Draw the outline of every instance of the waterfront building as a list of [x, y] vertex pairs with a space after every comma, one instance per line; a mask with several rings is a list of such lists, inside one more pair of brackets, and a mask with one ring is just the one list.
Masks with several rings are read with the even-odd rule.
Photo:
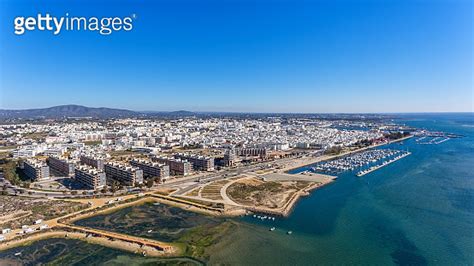
[[64, 158], [54, 157], [55, 156], [51, 156], [47, 158], [47, 163], [51, 170], [53, 174], [61, 176], [65, 176], [70, 177], [74, 176], [74, 168], [75, 168], [73, 163]]
[[162, 180], [165, 180], [169, 178], [170, 172], [170, 166], [163, 163], [152, 162], [150, 161], [139, 159], [134, 159], [130, 161], [130, 165], [140, 168], [142, 170], [145, 177], [159, 177], [161, 181]]
[[107, 182], [110, 180], [114, 180], [119, 182], [124, 185], [131, 186], [135, 186], [135, 185], [143, 183], [143, 171], [137, 167], [127, 166], [120, 163], [113, 162], [104, 164], [104, 169], [106, 174]]
[[23, 170], [24, 174], [34, 181], [49, 179], [50, 172], [50, 168], [42, 161], [37, 160], [33, 159], [29, 159], [23, 162]]
[[203, 171], [210, 171], [214, 170], [214, 158], [197, 155], [179, 153], [174, 155], [175, 158], [183, 160], [186, 160], [192, 163], [193, 167], [194, 170]]
[[94, 190], [102, 188], [106, 185], [106, 173], [101, 170], [88, 166], [80, 166], [75, 169], [75, 180], [79, 182], [84, 185], [90, 189], [94, 189]]
[[152, 158], [153, 161], [163, 163], [169, 166], [169, 168], [171, 175], [184, 175], [182, 176], [189, 175], [192, 171], [192, 163], [186, 160], [183, 160], [170, 157], [164, 157], [158, 156]]

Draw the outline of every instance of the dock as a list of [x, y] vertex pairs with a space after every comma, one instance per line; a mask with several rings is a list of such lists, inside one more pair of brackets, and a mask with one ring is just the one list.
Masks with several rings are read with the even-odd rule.
[[407, 152], [395, 158], [388, 161], [382, 163], [382, 164], [370, 167], [369, 169], [361, 171], [356, 174], [357, 177], [361, 177], [372, 172], [377, 170], [392, 163], [397, 161], [407, 156], [411, 155], [411, 152]]

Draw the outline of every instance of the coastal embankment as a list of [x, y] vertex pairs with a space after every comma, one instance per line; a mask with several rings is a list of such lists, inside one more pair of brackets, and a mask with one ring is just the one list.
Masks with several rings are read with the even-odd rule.
[[166, 252], [162, 251], [151, 246], [144, 245], [137, 243], [103, 236], [99, 236], [84, 232], [75, 232], [59, 228], [48, 231], [35, 233], [23, 238], [20, 238], [9, 241], [0, 245], [0, 251], [22, 246], [28, 245], [34, 242], [50, 238], [56, 238], [75, 239], [87, 242], [88, 243], [101, 245], [107, 247], [121, 250], [133, 253], [141, 254], [149, 256], [155, 256], [157, 257], [174, 255], [174, 253]]

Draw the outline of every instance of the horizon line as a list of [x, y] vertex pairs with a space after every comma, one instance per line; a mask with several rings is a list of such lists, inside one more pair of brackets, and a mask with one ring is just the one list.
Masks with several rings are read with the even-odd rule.
[[474, 109], [473, 111], [392, 111], [370, 112], [297, 112], [265, 111], [192, 111], [184, 109], [177, 108], [177, 110], [166, 111], [162, 110], [138, 110], [119, 107], [93, 106], [89, 106], [78, 104], [62, 104], [46, 107], [19, 108], [10, 109], [1, 107], [0, 111], [18, 111], [44, 109], [66, 106], [76, 106], [88, 108], [103, 108], [121, 110], [129, 111], [139, 113], [161, 113], [184, 112], [188, 112], [200, 114], [213, 114], [211, 113], [220, 114], [303, 114], [361, 114], [359, 115], [368, 114], [431, 114], [464, 113], [468, 114], [470, 113], [474, 113]]

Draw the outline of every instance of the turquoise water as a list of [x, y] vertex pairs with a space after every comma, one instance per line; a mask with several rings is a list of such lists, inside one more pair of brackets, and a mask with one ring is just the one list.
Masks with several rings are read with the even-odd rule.
[[[249, 217], [238, 219], [242, 225], [213, 250], [208, 264], [253, 265], [348, 265], [474, 265], [474, 114], [449, 114], [445, 115], [418, 115], [404, 116], [402, 122], [417, 127], [465, 135], [462, 139], [453, 139], [438, 145], [419, 145], [412, 139], [389, 147], [396, 149], [409, 149], [413, 154], [360, 178], [355, 177], [353, 173], [342, 173], [336, 182], [315, 191], [309, 196], [302, 199], [288, 218], [279, 218], [275, 221], [262, 221]], [[122, 218], [134, 217], [137, 213], [120, 213], [103, 218], [119, 224]], [[143, 231], [143, 222], [133, 225], [121, 226], [120, 230], [135, 232], [139, 228]], [[154, 215], [152, 212], [140, 210], [145, 225], [149, 220], [145, 215]], [[121, 257], [136, 261], [132, 255], [122, 252]], [[271, 233], [268, 229], [274, 226], [276, 230]], [[93, 224], [99, 221], [90, 220]], [[290, 229], [293, 233], [288, 235]], [[158, 238], [162, 236], [149, 236]]]

